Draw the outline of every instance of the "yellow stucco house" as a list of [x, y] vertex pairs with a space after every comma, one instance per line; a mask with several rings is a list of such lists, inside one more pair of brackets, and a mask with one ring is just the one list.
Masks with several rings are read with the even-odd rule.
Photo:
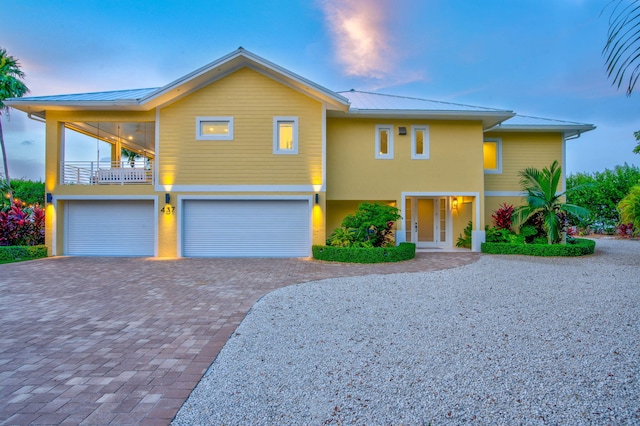
[[[565, 142], [595, 128], [591, 125], [521, 116], [511, 111], [357, 91], [334, 92], [241, 48], [161, 88], [11, 99], [6, 104], [46, 123], [46, 239], [51, 255], [81, 255], [187, 257], [308, 257], [313, 244], [322, 244], [334, 228], [363, 201], [375, 201], [397, 205], [403, 218], [397, 225], [396, 241], [414, 241], [419, 247], [450, 248], [469, 221], [474, 223], [474, 250], [478, 250], [493, 211], [503, 202], [521, 204], [517, 172], [527, 167], [545, 167], [555, 160], [565, 165]], [[122, 157], [123, 147], [131, 154]]]

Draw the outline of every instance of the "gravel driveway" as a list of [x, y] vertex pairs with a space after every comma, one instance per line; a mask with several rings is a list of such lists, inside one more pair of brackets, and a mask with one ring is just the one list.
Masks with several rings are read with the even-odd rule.
[[176, 425], [203, 424], [640, 424], [640, 241], [601, 240], [597, 242], [597, 255], [574, 259], [551, 259], [514, 256], [482, 256], [478, 262], [455, 269], [433, 272], [329, 279], [275, 290], [256, 303], [174, 419]]

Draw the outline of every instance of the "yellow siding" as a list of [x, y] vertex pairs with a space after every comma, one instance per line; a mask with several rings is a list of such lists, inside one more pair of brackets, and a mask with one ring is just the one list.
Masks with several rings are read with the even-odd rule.
[[[160, 184], [169, 185], [270, 185], [297, 185], [322, 184], [322, 107], [320, 103], [250, 69], [243, 68], [162, 109], [160, 115]], [[298, 116], [299, 142], [298, 155], [273, 155], [273, 120], [274, 116]], [[195, 140], [196, 121], [197, 116], [234, 116], [234, 141], [215, 141]]]
[[[329, 200], [354, 200], [361, 199], [384, 200], [400, 200], [402, 191], [423, 192], [483, 192], [483, 155], [482, 146], [483, 138], [481, 122], [371, 119], [329, 118], [327, 125], [327, 196]], [[375, 159], [375, 124], [394, 124], [394, 159], [390, 160]], [[430, 160], [415, 160], [411, 158], [411, 125], [428, 124], [430, 128]], [[406, 126], [408, 135], [398, 136], [398, 126]]]
[[485, 138], [502, 138], [502, 174], [485, 174], [485, 191], [520, 191], [518, 172], [528, 167], [540, 168], [547, 167], [556, 159], [562, 167], [562, 149], [563, 141], [561, 133], [486, 133]]

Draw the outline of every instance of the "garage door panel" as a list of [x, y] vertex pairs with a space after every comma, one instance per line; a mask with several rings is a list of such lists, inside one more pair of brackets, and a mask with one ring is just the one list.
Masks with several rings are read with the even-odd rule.
[[186, 200], [184, 204], [183, 227], [183, 256], [192, 257], [305, 257], [309, 255], [310, 241], [310, 218], [308, 201], [304, 200]]
[[154, 206], [153, 201], [127, 200], [92, 201], [68, 201], [65, 221], [66, 227], [65, 254], [83, 256], [153, 256], [155, 243]]

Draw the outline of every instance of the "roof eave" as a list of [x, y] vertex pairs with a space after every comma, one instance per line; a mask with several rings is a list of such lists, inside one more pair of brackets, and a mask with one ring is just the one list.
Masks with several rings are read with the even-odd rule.
[[562, 133], [565, 139], [579, 137], [581, 134], [596, 129], [595, 125], [588, 124], [572, 125], [517, 125], [501, 124], [493, 128], [488, 129], [487, 132], [497, 132], [501, 133], [512, 132], [523, 132], [556, 133], [554, 132]]
[[380, 110], [373, 110], [352, 108], [344, 114], [347, 116], [355, 116], [361, 118], [383, 118], [387, 117], [392, 118], [423, 119], [456, 120], [456, 121], [469, 120], [481, 120], [483, 123], [483, 128], [487, 129], [495, 126], [502, 122], [515, 116], [515, 112], [509, 111], [449, 111], [443, 110], [439, 111], [417, 110], [398, 110], [394, 109]]

